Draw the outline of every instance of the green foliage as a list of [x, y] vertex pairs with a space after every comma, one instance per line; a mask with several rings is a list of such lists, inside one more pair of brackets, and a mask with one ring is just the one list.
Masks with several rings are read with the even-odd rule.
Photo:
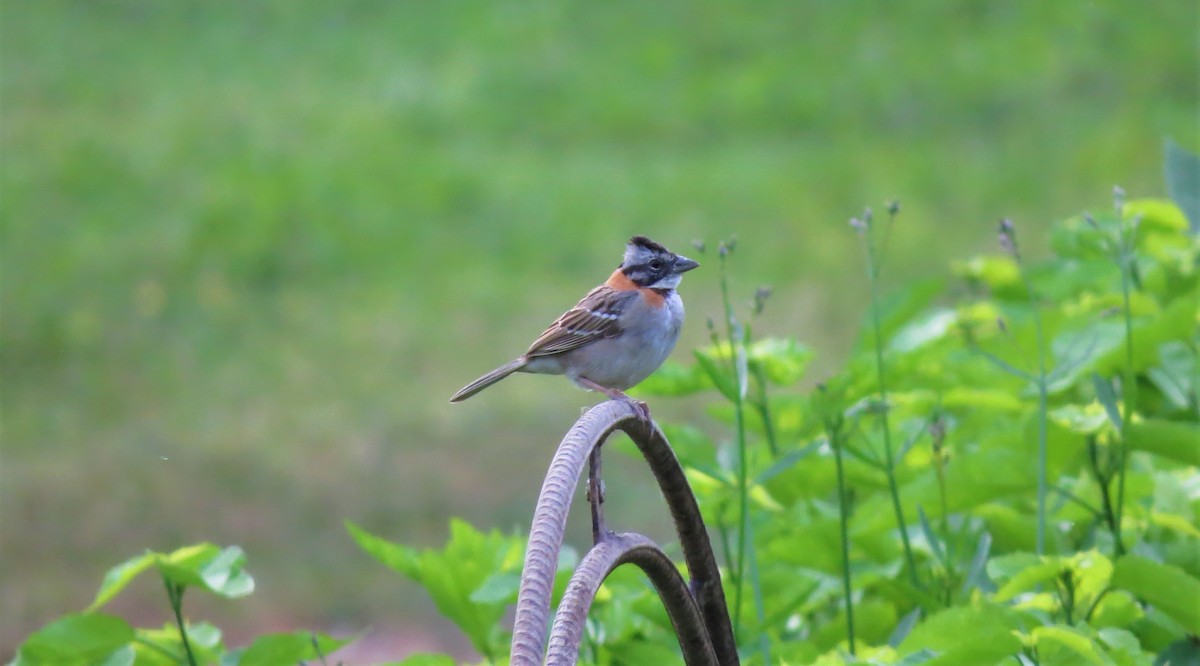
[[[165, 553], [149, 551], [112, 568], [107, 572], [92, 604], [83, 612], [68, 615], [52, 622], [30, 635], [19, 648], [13, 666], [132, 666], [173, 666], [183, 664], [220, 664], [224, 666], [274, 666], [323, 658], [349, 641], [307, 632], [264, 635], [245, 648], [227, 650], [222, 644], [220, 630], [207, 622], [192, 623], [184, 621], [181, 606], [183, 593], [189, 589], [203, 590], [224, 599], [236, 599], [250, 594], [254, 588], [253, 578], [244, 569], [245, 555], [238, 546], [220, 548], [208, 542]], [[135, 628], [122, 618], [99, 612], [142, 573], [152, 569], [157, 570], [166, 588], [177, 622], [160, 628]]]
[[[723, 557], [728, 601], [741, 604], [738, 637], [746, 663], [761, 663], [766, 644], [775, 663], [966, 664], [1151, 664], [1158, 654], [1192, 655], [1200, 623], [1200, 531], [1194, 526], [1200, 511], [1200, 411], [1197, 400], [1200, 309], [1200, 239], [1191, 235], [1179, 209], [1163, 201], [1121, 201], [1113, 214], [1075, 217], [1053, 226], [1054, 257], [1016, 262], [1015, 236], [1006, 239], [1007, 252], [959, 264], [956, 278], [904, 287], [880, 298], [878, 328], [869, 322], [858, 350], [841, 371], [814, 389], [797, 388], [813, 354], [795, 340], [751, 339], [732, 321], [730, 337], [696, 351], [692, 364], [670, 363], [639, 388], [639, 395], [709, 395], [716, 399], [708, 413], [731, 431], [717, 438], [699, 426], [666, 425]], [[617, 663], [642, 654], [670, 660], [674, 638], [651, 591], [618, 570], [591, 611], [583, 655], [587, 663]], [[741, 506], [747, 507], [747, 553], [758, 577], [752, 593], [738, 595], [738, 535]], [[466, 528], [460, 525], [437, 567], [463, 566], [450, 553]], [[458, 594], [467, 596], [487, 575], [474, 569]], [[1037, 538], [1039, 504], [1046, 513], [1045, 545]], [[405, 572], [414, 577], [415, 553], [402, 549]], [[880, 393], [879, 362], [887, 363], [887, 399]], [[845, 527], [849, 568], [842, 567], [840, 525]], [[914, 564], [908, 569], [903, 535], [911, 542]], [[1039, 340], [1043, 340], [1047, 363], [1038, 371]], [[851, 617], [858, 649], [846, 641]], [[426, 586], [437, 600], [441, 583]]]
[[352, 523], [347, 523], [347, 529], [362, 548], [378, 560], [420, 584], [428, 591], [440, 612], [459, 626], [479, 652], [491, 658], [501, 653], [507, 644], [507, 636], [501, 632], [498, 623], [508, 605], [516, 600], [524, 543], [522, 539], [503, 536], [497, 530], [485, 535], [461, 520], [454, 520], [451, 525], [451, 537], [444, 550], [420, 552], [373, 535]]
[[[857, 248], [840, 219], [871, 193], [896, 193], [906, 201], [906, 230], [892, 238], [890, 276], [911, 275], [978, 247], [980, 213], [1003, 210], [1019, 219], [1073, 209], [1100, 184], [1118, 178], [1135, 192], [1159, 190], [1160, 139], [1169, 134], [1189, 149], [1198, 146], [1194, 3], [1109, 0], [873, 3], [761, 0], [752, 7], [720, 1], [614, 2], [291, 0], [240, 2], [3, 0], [0, 7], [0, 421], [2, 428], [0, 571], [10, 606], [0, 607], [0, 653], [94, 582], [88, 576], [148, 544], [174, 543], [179, 524], [195, 534], [227, 534], [290, 586], [245, 624], [335, 602], [337, 615], [365, 624], [372, 613], [409, 603], [380, 583], [387, 571], [371, 568], [341, 576], [308, 575], [348, 556], [341, 518], [386, 515], [406, 541], [428, 544], [451, 515], [489, 516], [506, 526], [525, 514], [522, 491], [540, 472], [525, 462], [559, 437], [561, 424], [531, 405], [570, 415], [583, 398], [553, 380], [521, 380], [453, 412], [444, 399], [466, 379], [520, 351], [549, 321], [611, 270], [624, 237], [643, 232], [670, 244], [737, 233], [750, 252], [738, 277], [776, 285], [791, 314], [782, 330], [821, 350], [823, 368], [850, 348], [861, 307], [851, 272]], [[716, 312], [707, 264], [683, 283], [690, 314], [683, 349], [704, 341], [703, 314]], [[453, 484], [429, 472], [458, 468]]]

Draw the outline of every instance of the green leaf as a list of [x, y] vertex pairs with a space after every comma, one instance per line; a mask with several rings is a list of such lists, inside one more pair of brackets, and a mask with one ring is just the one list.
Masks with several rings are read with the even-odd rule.
[[767, 338], [753, 343], [747, 350], [748, 361], [750, 365], [761, 369], [771, 383], [781, 386], [789, 386], [799, 381], [803, 376], [813, 356], [812, 350], [793, 339]]
[[897, 331], [889, 343], [889, 351], [901, 353], [906, 353], [914, 351], [930, 343], [943, 338], [953, 330], [958, 321], [957, 311], [946, 308], [941, 308], [926, 313], [914, 319]]
[[946, 558], [940, 540], [929, 521], [921, 505], [918, 505], [917, 508], [920, 526], [924, 537], [930, 546], [935, 557], [944, 565], [946, 565]]
[[1107, 380], [1103, 378], [1097, 373], [1092, 373], [1093, 384], [1097, 398], [1107, 414], [1109, 420], [1119, 431], [1122, 427], [1122, 419], [1118, 405], [1118, 400], [1111, 383]]
[[1086, 406], [1071, 404], [1049, 410], [1048, 417], [1055, 423], [1071, 432], [1088, 435], [1100, 433], [1105, 427], [1111, 415], [1106, 415], [1105, 409], [1098, 404], [1093, 403]]
[[1195, 637], [1189, 636], [1178, 640], [1167, 646], [1160, 654], [1154, 666], [1195, 666], [1200, 663], [1200, 644]]
[[1032, 636], [1037, 647], [1039, 660], [1042, 663], [1069, 666], [1079, 665], [1084, 666], [1115, 666], [1115, 662], [1110, 659], [1097, 644], [1087, 636], [1070, 627], [1059, 625], [1035, 627]]
[[515, 571], [505, 571], [492, 574], [475, 590], [470, 595], [470, 601], [487, 604], [494, 603], [511, 603], [515, 601], [519, 592], [520, 580], [520, 573]]
[[1114, 587], [1126, 590], [1143, 599], [1180, 624], [1191, 634], [1200, 634], [1200, 582], [1179, 568], [1171, 565], [1159, 563], [1138, 555], [1128, 555], [1116, 560], [1111, 583]]
[[735, 402], [738, 394], [738, 388], [726, 365], [729, 357], [721, 358], [715, 355], [712, 350], [695, 350], [694, 354], [699, 366], [709, 380], [728, 401]]
[[1108, 652], [1120, 666], [1150, 666], [1153, 656], [1149, 653], [1144, 651], [1137, 637], [1131, 632], [1127, 630], [1108, 627], [1099, 629], [1096, 634], [1099, 643], [1105, 646]]
[[244, 551], [239, 546], [231, 546], [221, 550], [218, 554], [200, 567], [199, 572], [206, 588], [219, 596], [230, 599], [244, 597], [253, 592], [254, 588], [253, 578], [243, 569], [246, 559]]
[[1135, 598], [1129, 592], [1122, 590], [1113, 590], [1101, 598], [1091, 617], [1090, 624], [1095, 627], [1130, 627], [1145, 615]]
[[168, 554], [155, 553], [155, 564], [159, 571], [171, 582], [187, 586], [206, 588], [206, 584], [201, 573], [201, 569], [220, 554], [220, 548], [210, 543], [201, 543], [180, 548]]
[[503, 536], [497, 531], [482, 533], [464, 521], [452, 519], [450, 540], [442, 551], [428, 550], [419, 553], [374, 536], [348, 521], [347, 528], [362, 548], [382, 562], [396, 569], [424, 587], [441, 613], [456, 623], [471, 641], [476, 650], [485, 655], [493, 655], [499, 650], [501, 641], [498, 626], [508, 600], [494, 600], [490, 595], [498, 590], [490, 587], [479, 597], [474, 596], [496, 572], [519, 568], [523, 542], [517, 538]]
[[989, 531], [982, 531], [979, 536], [974, 555], [963, 582], [962, 589], [965, 592], [973, 588], [989, 591], [993, 589], [990, 581], [986, 575], [986, 566], [992, 545], [992, 537]]
[[694, 394], [712, 388], [713, 384], [704, 370], [697, 365], [685, 366], [677, 362], [668, 360], [648, 378], [639, 384], [630, 394], [636, 396], [680, 396]]
[[1141, 421], [1131, 421], [1128, 425], [1126, 433], [1126, 443], [1133, 449], [1148, 452], [1189, 465], [1200, 466], [1200, 425], [1189, 423], [1151, 419]]
[[410, 578], [416, 579], [419, 574], [419, 558], [416, 550], [405, 546], [388, 541], [369, 533], [350, 521], [344, 523], [347, 530], [362, 549], [386, 566], [401, 573]]
[[139, 574], [154, 565], [157, 557], [154, 553], [149, 552], [132, 558], [112, 568], [107, 572], [94, 600], [86, 610], [90, 612], [95, 610], [106, 604], [116, 596]]
[[900, 643], [898, 650], [903, 654], [913, 653], [921, 649], [929, 649], [939, 653], [938, 657], [926, 663], [943, 665], [960, 664], [990, 664], [1020, 652], [1023, 645], [1012, 631], [1021, 628], [1021, 622], [1014, 612], [996, 605], [981, 603], [976, 605], [953, 607], [936, 613], [921, 623]]
[[98, 664], [98, 666], [133, 666], [138, 658], [138, 653], [133, 644], [128, 644], [113, 652], [103, 661]]
[[[1037, 586], [1054, 580], [1065, 567], [1065, 563], [1056, 557], [1044, 556], [1031, 562], [1011, 576], [1007, 581], [1000, 585], [993, 598], [997, 601], [1007, 601], [1022, 593], [1033, 591]], [[993, 578], [1000, 582], [1004, 576], [994, 575]]]
[[1165, 172], [1168, 193], [1190, 221], [1190, 228], [1193, 234], [1200, 233], [1200, 157], [1184, 149], [1172, 140], [1168, 139], [1165, 146]]
[[134, 637], [134, 629], [124, 620], [114, 616], [96, 613], [80, 613], [63, 616], [30, 635], [18, 650], [17, 657], [14, 663], [19, 666], [49, 665], [58, 666], [88, 666], [104, 662], [110, 655], [126, 646]]
[[243, 650], [232, 653], [222, 660], [222, 666], [276, 666], [280, 664], [296, 664], [308, 660], [320, 659], [327, 656], [349, 642], [350, 639], [337, 639], [321, 634], [300, 631], [292, 633], [270, 634], [256, 638], [252, 644]]
[[[878, 301], [878, 306], [881, 336], [885, 343], [885, 348], [890, 347], [892, 337], [918, 314], [926, 308], [943, 292], [944, 281], [936, 277], [907, 284], [897, 291], [882, 297]], [[864, 315], [860, 328], [861, 336], [856, 346], [856, 353], [873, 353], [874, 345], [874, 327], [871, 313], [869, 309]]]

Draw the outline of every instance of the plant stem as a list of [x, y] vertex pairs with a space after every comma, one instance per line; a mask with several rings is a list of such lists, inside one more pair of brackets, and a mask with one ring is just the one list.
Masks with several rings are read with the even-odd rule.
[[920, 587], [913, 553], [900, 501], [891, 442], [888, 397], [883, 350], [882, 330], [878, 302], [878, 280], [879, 266], [873, 239], [873, 230], [868, 214], [865, 232], [861, 234], [866, 245], [875, 359], [878, 387], [881, 402], [880, 419], [885, 450], [885, 469], [894, 512], [901, 538], [907, 567], [912, 584], [916, 587]]
[[772, 420], [767, 390], [767, 381], [761, 366], [754, 366], [753, 373], [759, 389], [757, 399], [754, 403], [763, 423], [767, 444], [773, 460], [778, 458], [779, 453], [774, 424]]
[[725, 316], [727, 337], [730, 347], [733, 376], [737, 389], [734, 395], [735, 431], [739, 462], [738, 471], [739, 511], [734, 620], [735, 635], [739, 628], [743, 594], [749, 517], [748, 484], [748, 457], [745, 433], [744, 406], [747, 388], [746, 375], [743, 369], [745, 355], [742, 331], [734, 316], [727, 279], [726, 258], [731, 249], [723, 243], [719, 252], [720, 262], [719, 278]]
[[185, 589], [183, 585], [174, 583], [164, 575], [163, 579], [170, 603], [179, 631], [182, 643], [190, 666], [198, 666], [191, 647], [182, 613], [182, 597]]
[[855, 635], [849, 555], [848, 528], [848, 512], [843, 464], [842, 445], [837, 427], [827, 423], [827, 434], [834, 452], [836, 466], [842, 562], [843, 568], [843, 590], [846, 613], [849, 649], [850, 655], [855, 655]]
[[1109, 487], [1111, 479], [1111, 469], [1107, 472], [1101, 467], [1099, 456], [1099, 449], [1094, 436], [1088, 436], [1087, 441], [1087, 446], [1092, 474], [1098, 486], [1101, 495], [1102, 511], [1101, 515], [1113, 536], [1115, 541], [1119, 543], [1120, 539], [1119, 530], [1119, 520], [1113, 504]]
[[1048, 376], [1046, 368], [1046, 357], [1042, 321], [1037, 306], [1032, 285], [1025, 273], [1018, 255], [1016, 259], [1020, 275], [1025, 288], [1034, 323], [1038, 365], [1038, 373], [1035, 379], [1038, 390], [1038, 450], [1037, 473], [1036, 549], [1036, 553], [1041, 556], [1045, 551], [1046, 511], [1046, 502], [1048, 491], [1047, 473], [1048, 385]]
[[1118, 210], [1118, 233], [1119, 241], [1118, 258], [1121, 277], [1125, 334], [1126, 360], [1122, 382], [1122, 391], [1124, 414], [1121, 420], [1119, 453], [1118, 484], [1115, 511], [1115, 524], [1113, 528], [1115, 556], [1120, 556], [1125, 552], [1121, 534], [1123, 514], [1128, 451], [1126, 439], [1127, 425], [1131, 420], [1135, 403], [1136, 383], [1133, 367], [1133, 349], [1132, 316], [1130, 302], [1130, 290], [1131, 266], [1134, 259], [1132, 240], [1126, 235], [1120, 207]]
[[[759, 633], [760, 647], [763, 657], [763, 664], [771, 664], [770, 645], [768, 634], [765, 630], [767, 625], [765, 615], [765, 608], [760, 581], [755, 549], [751, 547], [748, 552], [748, 565], [751, 578], [755, 608], [758, 625], [762, 628]], [[748, 529], [753, 530], [752, 524], [748, 524]]]

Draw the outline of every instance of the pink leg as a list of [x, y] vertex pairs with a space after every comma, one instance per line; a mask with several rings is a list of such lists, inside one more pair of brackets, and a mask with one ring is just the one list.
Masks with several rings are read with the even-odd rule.
[[636, 400], [630, 397], [622, 391], [618, 389], [604, 387], [584, 377], [581, 376], [574, 379], [577, 383], [586, 388], [600, 392], [607, 396], [609, 399], [625, 401], [631, 403], [635, 408], [643, 419], [647, 421], [651, 420], [650, 414], [648, 406], [644, 401]]

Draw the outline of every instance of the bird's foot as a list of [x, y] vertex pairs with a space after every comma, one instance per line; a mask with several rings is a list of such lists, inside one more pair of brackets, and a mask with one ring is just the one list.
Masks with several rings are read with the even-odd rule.
[[650, 411], [646, 402], [632, 398], [622, 391], [618, 389], [605, 387], [593, 381], [583, 377], [579, 377], [576, 381], [583, 386], [589, 389], [597, 391], [606, 395], [609, 399], [621, 401], [629, 403], [643, 420], [647, 421], [651, 421]]

